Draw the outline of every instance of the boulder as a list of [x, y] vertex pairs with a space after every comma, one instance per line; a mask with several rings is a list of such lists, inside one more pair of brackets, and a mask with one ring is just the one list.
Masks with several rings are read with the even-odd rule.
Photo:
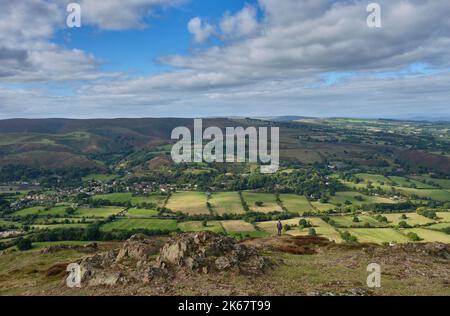
[[156, 267], [165, 268], [165, 267], [184, 268], [193, 271], [206, 273], [233, 270], [240, 273], [259, 274], [272, 266], [272, 262], [260, 256], [254, 248], [238, 244], [235, 239], [210, 232], [198, 232], [179, 235], [165, 245], [161, 250], [160, 255], [157, 259]]
[[116, 262], [120, 262], [124, 260], [130, 259], [135, 260], [139, 262], [146, 261], [152, 256], [158, 253], [163, 244], [161, 241], [154, 239], [149, 239], [142, 235], [133, 235], [130, 239], [126, 241], [121, 249], [117, 255]]

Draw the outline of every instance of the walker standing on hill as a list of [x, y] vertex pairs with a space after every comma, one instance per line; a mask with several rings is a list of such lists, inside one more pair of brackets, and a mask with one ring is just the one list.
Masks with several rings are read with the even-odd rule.
[[278, 235], [279, 236], [281, 236], [282, 232], [282, 228], [283, 228], [281, 221], [278, 221], [277, 225]]

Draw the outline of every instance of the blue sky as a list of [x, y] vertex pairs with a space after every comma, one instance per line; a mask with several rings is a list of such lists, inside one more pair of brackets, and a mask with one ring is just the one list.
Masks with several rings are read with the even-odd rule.
[[[176, 54], [184, 55], [189, 54], [189, 50], [207, 45], [193, 45], [191, 35], [185, 27], [193, 16], [204, 16], [213, 21], [219, 21], [224, 12], [235, 13], [247, 4], [255, 3], [255, 1], [233, 0], [199, 0], [188, 2], [180, 8], [159, 9], [154, 16], [144, 18], [147, 24], [146, 28], [115, 31], [102, 30], [97, 27], [88, 25], [83, 27], [70, 29], [66, 28], [60, 30], [55, 35], [55, 42], [68, 48], [81, 49], [94, 55], [99, 59], [103, 61], [102, 70], [109, 71], [126, 71], [132, 74], [154, 74], [171, 68], [163, 65], [157, 61], [160, 56]], [[213, 44], [221, 44], [213, 40]]]
[[441, 0], [380, 0], [382, 28], [369, 28], [366, 21], [368, 0], [136, 0], [132, 1], [112, 0], [77, 0], [82, 9], [82, 27], [70, 29], [65, 25], [67, 0], [28, 0], [14, 1], [0, 0], [0, 118], [21, 117], [83, 117], [214, 116], [258, 116], [295, 115], [329, 117], [412, 118], [417, 117], [450, 118], [450, 64], [450, 25], [448, 21], [450, 2]]

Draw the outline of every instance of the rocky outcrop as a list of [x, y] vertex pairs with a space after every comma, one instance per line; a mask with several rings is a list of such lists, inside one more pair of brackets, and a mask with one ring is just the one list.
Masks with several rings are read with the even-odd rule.
[[156, 255], [164, 244], [162, 241], [155, 239], [149, 239], [142, 235], [133, 235], [130, 239], [126, 241], [121, 249], [117, 255], [116, 262], [120, 262], [126, 260], [148, 261], [150, 257]]
[[170, 267], [173, 268], [185, 268], [192, 271], [207, 273], [225, 271], [232, 271], [245, 274], [260, 274], [273, 265], [271, 261], [259, 255], [254, 248], [238, 244], [235, 239], [228, 237], [219, 235], [209, 232], [198, 232], [200, 233], [180, 234], [173, 240], [164, 245], [157, 260], [157, 267], [162, 268]]
[[113, 286], [121, 284], [140, 283], [148, 284], [157, 278], [170, 278], [175, 276], [177, 271], [200, 273], [216, 273], [227, 271], [243, 274], [261, 274], [274, 265], [271, 261], [259, 255], [254, 248], [239, 244], [235, 239], [208, 232], [180, 234], [164, 244], [161, 240], [147, 238], [142, 235], [135, 235], [125, 242], [122, 249], [92, 256], [83, 259], [78, 262], [80, 266], [82, 286]]

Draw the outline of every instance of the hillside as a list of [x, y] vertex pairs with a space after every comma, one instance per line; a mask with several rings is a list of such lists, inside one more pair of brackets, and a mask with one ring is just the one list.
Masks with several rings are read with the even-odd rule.
[[[311, 165], [315, 163], [327, 163], [342, 167], [383, 168], [392, 167], [405, 168], [417, 171], [431, 171], [441, 173], [446, 175], [450, 174], [450, 123], [410, 122], [380, 120], [320, 119], [292, 117], [276, 122], [253, 119], [231, 119], [221, 118], [204, 120], [204, 127], [215, 126], [222, 128], [230, 126], [280, 126], [280, 152], [283, 163], [293, 163], [303, 165]], [[126, 161], [126, 165], [133, 167], [151, 165], [153, 159], [167, 155], [170, 150], [170, 134], [174, 128], [180, 126], [193, 127], [193, 119], [177, 118], [143, 118], [141, 119], [94, 119], [84, 120], [62, 119], [20, 119], [0, 120], [0, 166], [15, 165], [52, 170], [68, 168], [90, 169], [104, 172]]]

